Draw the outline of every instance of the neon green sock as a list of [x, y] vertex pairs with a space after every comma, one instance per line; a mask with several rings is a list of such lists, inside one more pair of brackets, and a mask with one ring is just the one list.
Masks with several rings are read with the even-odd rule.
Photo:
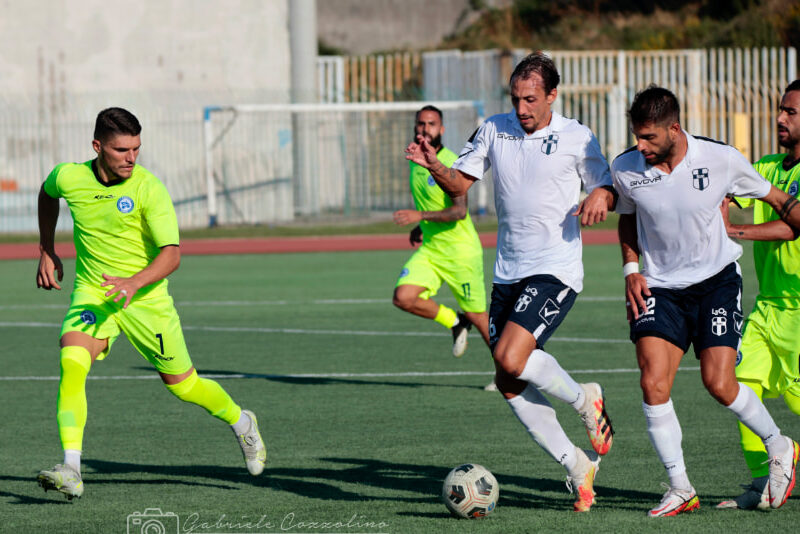
[[91, 365], [91, 356], [88, 350], [79, 346], [66, 346], [60, 350], [60, 362], [61, 372], [57, 405], [57, 419], [61, 441], [63, 449], [82, 450], [82, 440], [87, 417], [87, 402], [85, 390], [86, 379]]
[[[769, 475], [769, 467], [767, 463], [768, 455], [762, 440], [754, 433], [740, 422], [739, 425], [741, 447], [748, 467], [754, 479], [760, 477]], [[741, 381], [754, 391], [760, 400], [763, 400], [763, 389], [760, 383], [751, 381]]]
[[455, 311], [443, 305], [440, 305], [436, 316], [433, 320], [449, 329], [453, 327], [456, 323], [458, 319]]
[[174, 395], [183, 401], [195, 404], [204, 408], [213, 416], [231, 425], [237, 421], [241, 414], [241, 409], [218, 383], [212, 380], [198, 377], [196, 370], [193, 370], [192, 374], [178, 384], [165, 384], [168, 390]]

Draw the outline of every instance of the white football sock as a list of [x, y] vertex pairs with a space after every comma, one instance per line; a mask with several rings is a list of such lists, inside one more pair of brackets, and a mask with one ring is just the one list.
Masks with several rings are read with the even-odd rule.
[[642, 402], [650, 440], [667, 472], [670, 482], [670, 487], [678, 489], [690, 489], [691, 487], [686, 471], [681, 444], [682, 438], [682, 431], [672, 403], [671, 398], [667, 403], [653, 406]]
[[552, 355], [540, 349], [535, 349], [529, 356], [524, 368], [518, 378], [532, 384], [542, 391], [573, 406], [577, 410], [583, 405], [585, 394], [582, 387], [563, 369]]
[[251, 421], [248, 415], [242, 410], [239, 420], [231, 426], [234, 432], [238, 435], [244, 434], [250, 427], [250, 423]]
[[737, 416], [742, 423], [762, 439], [770, 456], [780, 455], [786, 451], [787, 440], [776, 439], [782, 434], [764, 405], [753, 390], [745, 384], [739, 383], [739, 391], [734, 401], [727, 407]]
[[80, 462], [81, 455], [81, 451], [72, 449], [64, 449], [64, 464], [70, 467], [78, 473], [80, 474], [81, 470], [81, 460]]
[[573, 469], [577, 462], [576, 448], [566, 435], [557, 420], [555, 411], [545, 397], [532, 385], [528, 385], [521, 394], [506, 400], [513, 412], [534, 440], [552, 457], [569, 471]]

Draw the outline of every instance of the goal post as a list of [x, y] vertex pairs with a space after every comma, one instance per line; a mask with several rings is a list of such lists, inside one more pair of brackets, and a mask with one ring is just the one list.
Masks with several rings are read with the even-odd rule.
[[[250, 104], [204, 107], [203, 135], [206, 194], [209, 227], [225, 224], [281, 224], [300, 218], [311, 218], [328, 215], [366, 215], [378, 211], [387, 211], [410, 206], [411, 197], [408, 188], [408, 164], [404, 157], [404, 148], [413, 139], [414, 113], [425, 105], [433, 105], [442, 110], [444, 127], [443, 144], [458, 153], [470, 135], [483, 120], [483, 104], [479, 101], [414, 101], [396, 102], [334, 104]], [[481, 183], [469, 200], [473, 209], [486, 212], [486, 189]]]

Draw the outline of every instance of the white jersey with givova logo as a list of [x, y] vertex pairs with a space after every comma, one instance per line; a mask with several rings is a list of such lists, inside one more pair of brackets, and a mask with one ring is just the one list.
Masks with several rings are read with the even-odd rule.
[[549, 125], [531, 134], [525, 134], [515, 113], [499, 114], [488, 118], [468, 141], [452, 168], [481, 180], [485, 171], [492, 167], [496, 213], [498, 219], [497, 252], [494, 273], [494, 283], [508, 284], [536, 274], [550, 274], [577, 292], [582, 291], [583, 271], [579, 218], [571, 214], [577, 209], [582, 182], [588, 194], [598, 186], [610, 186], [612, 182], [608, 165], [591, 130], [577, 121], [553, 112]]
[[649, 287], [659, 287], [679, 289], [701, 282], [718, 273], [742, 254], [742, 247], [728, 237], [720, 211], [720, 205], [726, 196], [760, 198], [766, 196], [771, 186], [735, 148], [720, 142], [700, 137], [693, 137], [684, 131], [688, 145], [686, 156], [669, 174], [647, 164], [639, 151], [633, 147], [613, 160], [611, 170], [615, 187], [619, 195], [616, 211], [621, 214], [636, 214], [639, 247], [643, 260], [643, 274]]

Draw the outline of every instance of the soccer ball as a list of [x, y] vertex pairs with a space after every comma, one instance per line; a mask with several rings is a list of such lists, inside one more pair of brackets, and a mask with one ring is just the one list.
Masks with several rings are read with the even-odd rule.
[[464, 464], [452, 469], [445, 479], [442, 490], [442, 499], [451, 514], [457, 517], [474, 519], [486, 517], [495, 509], [499, 494], [499, 486], [496, 479], [489, 470], [479, 464]]

